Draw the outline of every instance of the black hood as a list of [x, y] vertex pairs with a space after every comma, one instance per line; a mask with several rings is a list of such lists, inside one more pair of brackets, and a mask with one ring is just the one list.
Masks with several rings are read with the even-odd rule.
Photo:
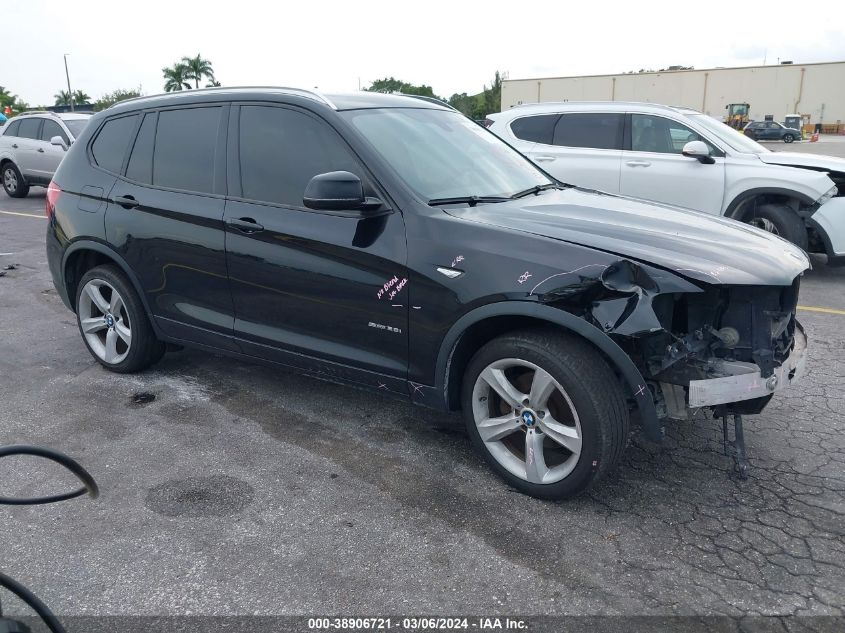
[[449, 209], [447, 213], [462, 219], [540, 235], [609, 252], [665, 268], [689, 278], [712, 284], [747, 285], [790, 285], [798, 274], [809, 268], [809, 261], [801, 249], [776, 236], [737, 221], [685, 209], [577, 188], [568, 188], [562, 191], [552, 190], [512, 201]]

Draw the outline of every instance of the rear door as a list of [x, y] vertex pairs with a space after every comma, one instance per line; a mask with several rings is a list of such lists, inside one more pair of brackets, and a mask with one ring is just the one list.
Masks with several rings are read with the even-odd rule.
[[542, 142], [535, 143], [527, 155], [542, 168], [563, 182], [593, 189], [615, 193], [619, 191], [620, 166], [622, 150], [624, 115], [620, 113], [591, 112], [587, 113], [566, 112], [559, 115], [554, 122], [551, 137]]
[[41, 117], [25, 117], [20, 119], [20, 123], [16, 137], [12, 139], [12, 154], [19, 170], [27, 180], [41, 182], [37, 169], [38, 162], [36, 158], [42, 121]]
[[[233, 310], [226, 269], [223, 218], [225, 186], [225, 139], [228, 105], [169, 108], [144, 112], [142, 120], [133, 122], [132, 149], [110, 194], [106, 220], [107, 237], [136, 273], [157, 323], [165, 333], [178, 339], [234, 350], [239, 349], [232, 339]], [[101, 131], [91, 146], [96, 158]]]
[[[724, 194], [724, 153], [703, 137], [682, 123], [662, 116], [649, 114], [632, 114], [626, 141], [626, 149], [623, 153], [620, 188], [623, 195], [676, 205], [720, 215]], [[683, 146], [691, 140], [701, 140], [707, 145], [714, 160], [714, 164], [705, 164], [682, 155]]]
[[303, 193], [311, 177], [340, 169], [354, 173], [364, 180], [366, 195], [386, 199], [348, 144], [328, 122], [308, 111], [289, 106], [270, 104], [243, 104], [233, 109], [229, 137], [229, 196], [225, 210], [227, 262], [235, 308], [235, 331], [244, 352], [308, 370], [337, 372], [337, 376], [373, 387], [403, 392], [407, 369], [407, 335], [408, 303], [405, 226], [401, 212], [385, 208], [381, 215], [363, 218], [353, 211], [314, 211], [303, 207]]

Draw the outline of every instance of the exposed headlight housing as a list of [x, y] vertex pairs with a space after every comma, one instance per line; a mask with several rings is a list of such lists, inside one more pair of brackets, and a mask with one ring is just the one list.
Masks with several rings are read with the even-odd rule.
[[832, 188], [825, 193], [817, 200], [816, 205], [820, 206], [824, 204], [831, 199], [838, 195], [838, 190], [837, 186], [833, 186]]

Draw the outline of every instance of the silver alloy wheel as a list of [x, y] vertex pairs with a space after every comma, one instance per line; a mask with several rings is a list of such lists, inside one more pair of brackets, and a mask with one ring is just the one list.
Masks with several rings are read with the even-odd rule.
[[9, 167], [3, 171], [4, 186], [9, 193], [16, 193], [18, 186], [18, 181], [17, 176], [13, 168]]
[[582, 433], [578, 414], [568, 394], [550, 374], [531, 362], [514, 358], [506, 358], [491, 363], [479, 375], [473, 389], [473, 415], [478, 432], [490, 454], [506, 469], [515, 476], [534, 484], [549, 484], [559, 482], [570, 474], [578, 463], [582, 448]]
[[125, 359], [131, 347], [132, 331], [124, 301], [112, 285], [101, 279], [92, 279], [83, 288], [79, 298], [78, 317], [83, 334], [90, 347], [98, 358], [109, 364], [117, 364]]
[[755, 227], [779, 236], [779, 232], [776, 227], [772, 221], [766, 218], [755, 217], [750, 220], [749, 224]]

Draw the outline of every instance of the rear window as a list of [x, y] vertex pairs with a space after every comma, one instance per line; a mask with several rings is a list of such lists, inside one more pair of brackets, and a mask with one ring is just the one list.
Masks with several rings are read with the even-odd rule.
[[126, 152], [139, 115], [132, 115], [107, 121], [100, 131], [91, 147], [93, 157], [97, 165], [108, 171], [119, 173], [121, 169]]
[[559, 146], [602, 149], [622, 149], [623, 125], [624, 114], [619, 113], [563, 113], [555, 126], [553, 144]]
[[175, 110], [166, 110], [159, 113], [155, 143], [153, 166], [153, 185], [210, 194], [213, 190], [215, 151], [222, 109], [221, 106]]
[[552, 114], [550, 115], [542, 115], [522, 117], [513, 121], [510, 126], [513, 133], [518, 139], [532, 142], [536, 142], [546, 144], [552, 144], [555, 124], [560, 115]]

